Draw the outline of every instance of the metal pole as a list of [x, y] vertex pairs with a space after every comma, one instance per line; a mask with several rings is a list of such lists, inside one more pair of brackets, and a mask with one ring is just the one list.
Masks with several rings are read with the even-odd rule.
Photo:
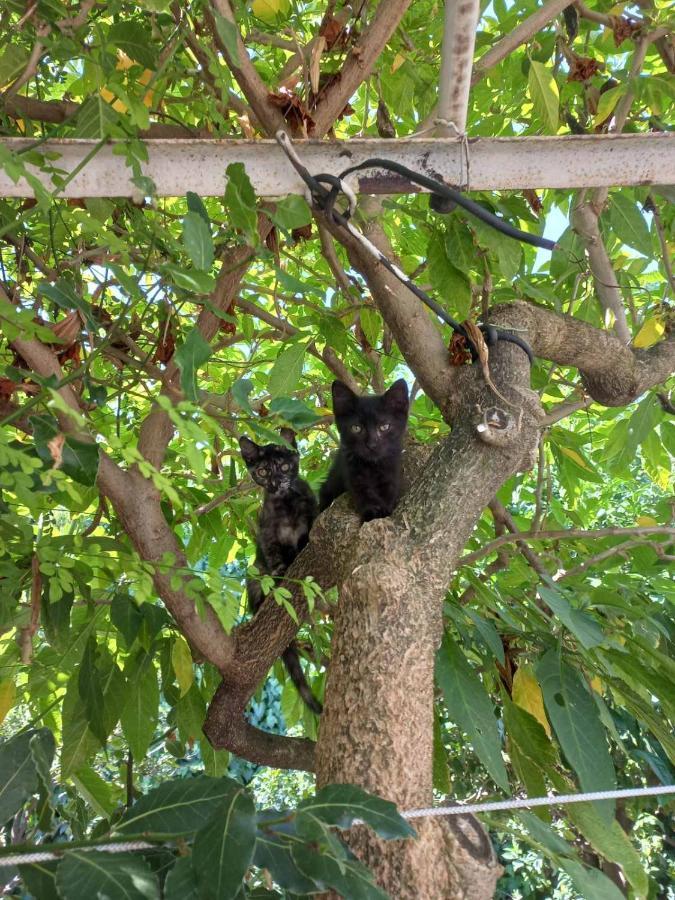
[[[337, 175], [348, 167], [378, 156], [399, 162], [417, 172], [441, 177], [452, 187], [465, 182], [468, 157], [471, 190], [519, 190], [529, 188], [582, 188], [675, 183], [675, 133], [645, 133], [637, 134], [494, 138], [472, 138], [466, 143], [455, 138], [365, 139], [325, 142], [309, 141], [296, 144], [310, 173], [326, 172]], [[305, 193], [304, 184], [275, 141], [162, 139], [145, 141], [149, 159], [142, 172], [154, 180], [157, 196], [184, 196], [188, 190], [203, 196], [223, 196], [226, 183], [225, 170], [230, 162], [243, 162], [258, 197], [273, 197]], [[87, 158], [97, 146], [97, 141], [73, 139], [45, 141], [38, 151], [46, 157], [41, 168], [29, 164], [27, 169], [58, 197], [133, 197], [138, 194], [124, 156], [114, 153], [114, 143], [104, 144], [87, 162]], [[403, 178], [374, 169], [349, 179], [357, 192], [372, 194], [412, 193], [419, 190]], [[0, 168], [0, 197], [34, 197], [32, 187], [23, 178], [15, 182]], [[26, 138], [0, 138], [0, 146], [16, 152], [34, 143]], [[61, 184], [69, 173], [77, 172], [62, 191], [57, 190], [49, 172], [53, 165]]]

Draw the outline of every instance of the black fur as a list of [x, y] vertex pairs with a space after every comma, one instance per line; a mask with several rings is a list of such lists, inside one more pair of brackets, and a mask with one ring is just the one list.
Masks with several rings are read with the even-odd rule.
[[[280, 577], [307, 543], [310, 528], [317, 514], [316, 500], [310, 486], [298, 476], [299, 459], [293, 430], [283, 428], [280, 433], [293, 449], [276, 444], [260, 446], [244, 436], [239, 440], [242, 456], [252, 477], [264, 490], [264, 500], [258, 520], [256, 566], [260, 573]], [[293, 641], [281, 656], [291, 678], [307, 706], [318, 715], [323, 707], [313, 695], [302, 670], [296, 645]], [[250, 577], [247, 581], [247, 589], [251, 611], [255, 614], [264, 600], [259, 581]]]
[[319, 505], [322, 512], [341, 494], [348, 490], [362, 521], [389, 516], [393, 511], [400, 495], [402, 442], [406, 431], [409, 403], [408, 390], [404, 379], [399, 379], [382, 395], [359, 397], [339, 380], [332, 384], [333, 405], [335, 420], [340, 436], [340, 448], [325, 483], [321, 487]]

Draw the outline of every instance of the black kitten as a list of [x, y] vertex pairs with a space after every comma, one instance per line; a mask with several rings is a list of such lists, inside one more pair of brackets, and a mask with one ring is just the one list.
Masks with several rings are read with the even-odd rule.
[[408, 390], [404, 379], [399, 379], [382, 395], [359, 397], [341, 381], [335, 381], [332, 386], [333, 404], [335, 420], [340, 436], [340, 448], [325, 483], [321, 486], [319, 503], [321, 511], [328, 507], [336, 497], [348, 490], [362, 521], [389, 516], [397, 504], [401, 486], [401, 463], [402, 441], [406, 431], [409, 403]]
[[[254, 480], [264, 488], [264, 502], [258, 520], [256, 566], [260, 573], [280, 577], [307, 543], [310, 529], [317, 514], [316, 500], [310, 486], [298, 476], [299, 460], [294, 431], [283, 427], [280, 433], [293, 449], [276, 444], [260, 446], [246, 437], [241, 437], [239, 443], [244, 461]], [[304, 701], [313, 712], [320, 714], [323, 708], [313, 695], [302, 670], [296, 645], [293, 641], [281, 656], [291, 678]], [[247, 589], [251, 610], [255, 615], [264, 598], [258, 579], [248, 578]]]

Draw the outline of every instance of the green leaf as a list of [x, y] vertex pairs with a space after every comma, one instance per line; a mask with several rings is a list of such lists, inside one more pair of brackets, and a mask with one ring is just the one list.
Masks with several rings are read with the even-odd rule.
[[207, 739], [202, 738], [199, 742], [201, 756], [204, 767], [204, 774], [210, 776], [217, 778], [223, 776], [227, 771], [231, 756], [229, 752], [225, 750], [215, 750]]
[[[639, 897], [647, 897], [649, 884], [647, 875], [642, 865], [639, 854], [615, 818], [608, 824], [606, 817], [598, 812], [596, 803], [577, 803], [566, 806], [566, 815], [596, 851], [603, 855], [606, 859], [621, 865], [627, 879]], [[548, 775], [556, 790], [561, 793], [569, 793], [573, 786], [554, 769], [549, 769]]]
[[370, 307], [363, 307], [359, 313], [360, 322], [364, 334], [371, 347], [375, 347], [378, 345], [382, 331], [382, 320], [378, 311]]
[[113, 624], [121, 634], [128, 650], [135, 641], [144, 620], [143, 614], [129, 593], [121, 590], [115, 592], [111, 604], [110, 617]]
[[350, 827], [355, 819], [359, 819], [369, 825], [381, 838], [388, 839], [403, 838], [416, 835], [415, 830], [401, 817], [393, 803], [369, 793], [357, 786], [345, 784], [327, 785], [318, 791], [315, 796], [303, 801], [297, 808], [296, 819], [299, 832], [305, 825], [305, 817], [310, 814], [328, 825], [345, 829]]
[[215, 279], [211, 275], [197, 270], [185, 271], [171, 265], [167, 265], [163, 267], [165, 274], [169, 276], [171, 282], [179, 288], [193, 293], [210, 295], [215, 287]]
[[538, 586], [538, 593], [544, 601], [570, 632], [572, 632], [579, 641], [587, 650], [605, 643], [605, 637], [602, 629], [592, 617], [583, 611], [573, 608], [562, 590], [554, 587]]
[[[99, 459], [99, 449], [96, 443], [89, 443], [81, 441], [69, 435], [65, 439], [61, 449], [61, 469], [74, 480], [83, 485], [91, 486], [95, 484], [98, 471]], [[30, 417], [35, 443], [36, 450], [41, 459], [51, 467], [54, 463], [54, 458], [48, 445], [60, 432], [57, 421], [52, 416], [41, 415]]]
[[243, 411], [253, 414], [253, 410], [249, 401], [249, 397], [253, 389], [253, 384], [249, 379], [241, 378], [232, 384], [231, 391], [232, 396], [238, 407]]
[[315, 882], [300, 871], [292, 856], [292, 847], [297, 838], [293, 835], [278, 833], [270, 829], [262, 827], [259, 832], [254, 852], [253, 863], [257, 867], [266, 869], [272, 874], [274, 881], [287, 890], [297, 894], [311, 894], [315, 888]]
[[586, 900], [624, 900], [624, 894], [601, 870], [587, 868], [575, 860], [569, 859], [564, 859], [559, 862], [560, 867], [569, 875], [578, 893]]
[[74, 137], [85, 139], [101, 139], [109, 136], [120, 120], [120, 116], [101, 96], [93, 96], [84, 101], [77, 116], [75, 126]]
[[181, 738], [186, 741], [195, 740], [201, 738], [206, 711], [205, 703], [197, 686], [194, 682], [189, 691], [178, 699], [176, 706], [176, 720]]
[[18, 869], [24, 886], [36, 900], [60, 900], [56, 887], [56, 872], [59, 861], [53, 860], [29, 865], [20, 865]]
[[156, 43], [153, 39], [151, 28], [135, 21], [122, 21], [112, 25], [107, 33], [108, 41], [128, 55], [132, 59], [150, 69], [154, 69], [156, 65]]
[[183, 244], [194, 266], [199, 270], [208, 271], [213, 263], [214, 259], [214, 245], [209, 225], [198, 212], [188, 211], [183, 220]]
[[213, 778], [204, 776], [166, 781], [142, 797], [126, 812], [121, 821], [116, 827], [116, 831], [126, 834], [150, 834], [169, 837], [192, 834], [200, 829], [222, 808], [222, 804], [242, 786], [228, 778]]
[[195, 192], [187, 191], [186, 198], [188, 210], [197, 214], [202, 218], [206, 225], [210, 227], [210, 220], [208, 212], [202, 200]]
[[287, 231], [302, 227], [311, 222], [312, 218], [312, 213], [304, 197], [297, 195], [290, 195], [280, 200], [276, 201], [274, 210], [270, 212], [270, 216], [275, 225]]
[[217, 13], [215, 15], [216, 30], [225, 48], [231, 59], [232, 64], [239, 65], [239, 58], [238, 41], [239, 31], [235, 24]]
[[436, 679], [442, 691], [450, 718], [468, 735], [479, 758], [497, 784], [505, 791], [509, 790], [508, 778], [501, 754], [501, 744], [492, 702], [488, 696], [480, 680], [450, 637], [446, 634], [436, 657]]
[[532, 60], [529, 67], [528, 80], [529, 93], [532, 100], [536, 117], [539, 123], [543, 126], [545, 131], [553, 134], [557, 133], [559, 122], [559, 90], [553, 74], [543, 63]]
[[594, 125], [597, 126], [604, 122], [611, 114], [619, 100], [625, 93], [629, 84], [625, 82], [612, 88], [610, 88], [600, 95], [594, 120]]
[[302, 428], [311, 425], [320, 420], [321, 417], [314, 412], [311, 408], [301, 401], [295, 398], [285, 397], [278, 397], [269, 404], [269, 408], [270, 412], [278, 416], [291, 425], [298, 428]]
[[320, 890], [334, 889], [340, 896], [354, 900], [390, 900], [387, 894], [375, 885], [372, 874], [364, 866], [357, 862], [348, 862], [342, 858], [336, 858], [325, 852], [316, 852], [309, 845], [294, 843], [292, 850], [293, 861], [301, 873], [315, 882]]
[[46, 297], [55, 303], [61, 308], [69, 311], [74, 310], [80, 311], [83, 315], [91, 328], [96, 328], [97, 324], [94, 318], [90, 303], [82, 299], [76, 292], [72, 284], [68, 281], [64, 279], [58, 279], [54, 284], [46, 283], [41, 283], [39, 287], [39, 293]]
[[113, 814], [117, 806], [112, 793], [111, 784], [103, 779], [95, 770], [89, 767], [83, 767], [70, 776], [79, 794], [89, 803], [96, 815], [108, 818]]
[[36, 739], [43, 744], [51, 762], [54, 752], [54, 737], [48, 729], [28, 730], [14, 737], [0, 745], [0, 823], [4, 825], [20, 808], [29, 797], [39, 789], [39, 778], [34, 756], [31, 752], [31, 741]]
[[246, 173], [243, 163], [231, 163], [226, 170], [228, 180], [226, 186], [224, 199], [230, 218], [232, 226], [242, 230], [249, 244], [255, 246], [258, 242], [256, 201], [254, 190]]
[[129, 853], [112, 854], [94, 851], [83, 852], [69, 851], [58, 867], [56, 875], [56, 880], [59, 896], [63, 900], [93, 900], [97, 898], [108, 900], [160, 900], [159, 882], [149, 867], [140, 856]]
[[171, 655], [172, 664], [181, 693], [183, 697], [190, 689], [194, 681], [194, 672], [192, 656], [190, 649], [185, 639], [180, 635], [175, 638], [172, 648]]
[[192, 864], [192, 857], [178, 857], [168, 874], [164, 888], [164, 900], [200, 900], [196, 876]]
[[77, 676], [78, 680], [78, 692], [84, 708], [88, 726], [93, 735], [99, 740], [104, 747], [108, 734], [105, 726], [103, 713], [104, 707], [104, 697], [99, 675], [96, 666], [96, 654], [97, 650], [95, 638], [92, 634], [87, 642]]
[[197, 371], [211, 356], [212, 348], [194, 327], [183, 344], [175, 353], [173, 357], [181, 372], [180, 384], [186, 398], [195, 402], [198, 400]]
[[[536, 665], [537, 675], [543, 692], [547, 713], [565, 755], [577, 774], [583, 791], [612, 790], [616, 788], [616, 777], [607, 742], [605, 731], [600, 720], [598, 709], [590, 693], [578, 673], [560, 659], [556, 650], [549, 650]], [[597, 801], [597, 805], [606, 819], [614, 816], [614, 800]]]
[[462, 272], [467, 273], [476, 267], [479, 257], [471, 232], [464, 222], [453, 217], [444, 239], [446, 255], [450, 263]]
[[531, 811], [519, 810], [518, 815], [525, 825], [532, 838], [544, 848], [550, 854], [554, 857], [561, 857], [565, 858], [574, 856], [575, 852], [574, 847], [568, 843], [562, 838], [550, 827], [545, 824], [536, 816]]
[[94, 755], [101, 745], [89, 729], [85, 709], [80, 699], [77, 675], [72, 675], [68, 683], [62, 707], [62, 736], [61, 759], [61, 773], [64, 778], [68, 778], [74, 772], [82, 768]]
[[0, 86], [3, 87], [16, 78], [24, 71], [29, 57], [29, 53], [27, 49], [17, 44], [6, 44], [4, 51], [0, 57]]
[[200, 887], [200, 896], [206, 900], [228, 900], [235, 897], [240, 891], [243, 878], [252, 860], [256, 841], [256, 815], [253, 800], [240, 785], [230, 782], [231, 790], [229, 796], [222, 801], [208, 823], [196, 833], [193, 851], [193, 864]]
[[157, 674], [152, 661], [153, 656], [142, 651], [135, 656], [128, 658], [124, 671], [127, 684], [127, 699], [120, 716], [122, 730], [135, 759], [140, 760], [144, 758], [155, 732], [158, 720], [159, 692]]
[[639, 210], [635, 202], [623, 193], [615, 192], [612, 196], [608, 214], [611, 227], [615, 234], [621, 241], [649, 258], [653, 257], [653, 242], [645, 219]]
[[268, 390], [271, 397], [275, 398], [292, 394], [301, 378], [304, 358], [307, 348], [305, 343], [294, 343], [282, 347], [278, 354], [269, 376], [268, 383]]
[[[552, 743], [541, 724], [530, 713], [509, 700], [508, 696], [503, 695], [503, 711], [504, 723], [508, 738], [508, 753], [517, 776], [525, 787], [529, 797], [543, 796], [546, 792], [546, 785], [543, 772], [547, 764], [552, 765], [558, 760]], [[550, 812], [545, 808], [535, 808], [533, 815], [548, 822], [551, 818]]]
[[470, 283], [465, 274], [455, 267], [448, 258], [441, 235], [437, 233], [432, 236], [427, 249], [427, 255], [432, 286], [445, 306], [456, 318], [463, 320], [468, 316], [471, 306], [471, 290]]

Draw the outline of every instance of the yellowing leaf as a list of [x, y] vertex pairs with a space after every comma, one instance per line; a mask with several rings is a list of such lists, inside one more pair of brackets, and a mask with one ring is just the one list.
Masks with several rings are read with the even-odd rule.
[[657, 318], [653, 318], [645, 321], [635, 338], [633, 344], [634, 348], [645, 349], [650, 347], [659, 341], [665, 332], [665, 324]]
[[268, 22], [274, 22], [280, 16], [286, 16], [290, 13], [291, 7], [290, 0], [253, 0], [251, 7], [253, 14], [262, 20]]
[[551, 730], [545, 711], [542, 692], [537, 680], [529, 666], [521, 666], [516, 672], [513, 680], [512, 693], [513, 702], [531, 714], [542, 726], [550, 738]]
[[590, 682], [591, 687], [597, 694], [602, 695], [603, 691], [603, 684], [601, 680], [597, 675]]
[[3, 679], [0, 683], [0, 724], [4, 721], [5, 717], [14, 705], [16, 696], [16, 689], [14, 681], [10, 679]]
[[561, 447], [560, 449], [561, 453], [571, 459], [583, 468], [589, 471], [593, 471], [592, 469], [580, 454], [574, 450], [566, 447]]
[[407, 60], [401, 53], [397, 53], [394, 59], [390, 70], [392, 74], [396, 72], [403, 64]]
[[185, 696], [190, 689], [194, 681], [194, 673], [192, 657], [189, 647], [185, 639], [181, 636], [178, 636], [173, 645], [171, 655], [172, 663], [180, 689], [181, 697]]
[[636, 520], [637, 525], [644, 527], [658, 526], [658, 522], [655, 518], [648, 516], [639, 516]]

